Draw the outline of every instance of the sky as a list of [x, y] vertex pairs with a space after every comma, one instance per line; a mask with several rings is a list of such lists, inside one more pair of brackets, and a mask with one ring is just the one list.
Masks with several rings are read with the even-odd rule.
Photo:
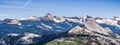
[[120, 0], [0, 0], [0, 19], [10, 18], [14, 19], [15, 18], [24, 18], [32, 16], [43, 16], [47, 13], [51, 13], [52, 15], [59, 16], [64, 16], [71, 17], [75, 16], [82, 17], [88, 15], [94, 17], [100, 17], [109, 18], [113, 18], [113, 16], [115, 16], [120, 17]]

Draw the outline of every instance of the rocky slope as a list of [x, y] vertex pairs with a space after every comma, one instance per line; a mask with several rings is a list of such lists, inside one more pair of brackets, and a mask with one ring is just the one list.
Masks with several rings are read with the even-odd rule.
[[46, 44], [49, 45], [119, 45], [120, 43], [120, 36], [119, 35], [114, 33], [108, 28], [104, 28], [99, 25], [93, 21], [89, 21], [85, 22], [85, 24], [83, 27], [77, 26], [68, 31], [68, 33], [64, 35], [60, 38], [54, 40]]

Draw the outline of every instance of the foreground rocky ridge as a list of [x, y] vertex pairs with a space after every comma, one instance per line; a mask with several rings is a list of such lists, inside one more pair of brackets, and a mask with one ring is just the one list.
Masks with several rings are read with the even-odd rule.
[[120, 43], [120, 36], [119, 35], [114, 33], [108, 28], [104, 28], [99, 25], [92, 20], [87, 20], [85, 23], [85, 25], [81, 27], [79, 26], [77, 26], [68, 31], [68, 33], [64, 35], [60, 38], [55, 40], [48, 43], [47, 45], [58, 45], [57, 43], [59, 43], [59, 45], [115, 45], [119, 45]]

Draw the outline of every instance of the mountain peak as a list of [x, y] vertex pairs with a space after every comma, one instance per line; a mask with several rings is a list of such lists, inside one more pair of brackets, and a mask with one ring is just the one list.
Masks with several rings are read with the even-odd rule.
[[55, 17], [50, 13], [47, 13], [45, 16], [46, 17], [51, 18]]
[[83, 18], [94, 18], [91, 16], [87, 15]]
[[83, 22], [87, 21], [88, 19], [92, 19], [94, 17], [90, 16], [87, 15], [83, 17]]

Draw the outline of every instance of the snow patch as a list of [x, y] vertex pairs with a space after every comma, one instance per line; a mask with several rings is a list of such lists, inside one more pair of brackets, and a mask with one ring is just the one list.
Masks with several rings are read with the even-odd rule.
[[96, 20], [96, 22], [101, 23], [105, 23], [101, 20]]
[[42, 24], [42, 25], [48, 28], [52, 29], [52, 27], [43, 23]]
[[15, 20], [13, 20], [7, 24], [16, 24], [20, 26], [22, 25], [19, 20], [13, 19]]
[[28, 44], [33, 43], [32, 39], [36, 37], [41, 37], [41, 36], [36, 34], [30, 33], [25, 33], [25, 36], [21, 38], [23, 40], [21, 41], [25, 41], [21, 43], [25, 44]]
[[19, 34], [12, 33], [10, 34], [6, 34], [9, 36], [19, 36]]
[[53, 18], [53, 21], [58, 22], [56, 23], [64, 22], [66, 19], [63, 17], [59, 17], [61, 18]]
[[21, 21], [24, 20], [39, 20], [40, 18], [36, 16], [32, 16], [28, 18], [20, 18], [16, 19]]

